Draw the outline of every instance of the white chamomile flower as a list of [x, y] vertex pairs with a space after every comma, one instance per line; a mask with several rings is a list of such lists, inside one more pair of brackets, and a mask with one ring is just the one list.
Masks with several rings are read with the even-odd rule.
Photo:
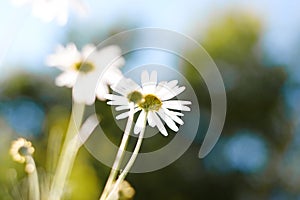
[[[192, 103], [189, 101], [175, 100], [174, 98], [185, 90], [185, 86], [179, 87], [178, 85], [178, 81], [174, 80], [167, 82], [163, 82], [157, 83], [157, 72], [153, 70], [149, 77], [148, 71], [143, 71], [141, 75], [141, 86], [137, 85], [134, 81], [127, 79], [125, 81], [121, 80], [121, 84], [115, 85], [112, 89], [121, 95], [110, 94], [105, 97], [110, 100], [107, 103], [111, 105], [117, 105], [116, 110], [128, 110], [133, 102], [135, 106], [134, 112], [141, 111], [136, 122], [134, 129], [134, 133], [137, 134], [141, 132], [143, 128], [143, 120], [147, 117], [148, 124], [152, 127], [157, 127], [164, 136], [168, 135], [167, 131], [163, 124], [162, 119], [169, 128], [176, 132], [179, 130], [177, 123], [181, 125], [185, 122], [179, 117], [184, 115], [180, 111], [190, 111], [190, 107], [186, 106]], [[128, 117], [130, 112], [126, 111], [115, 118], [122, 119]]]
[[46, 61], [47, 65], [56, 67], [63, 71], [56, 79], [56, 86], [65, 86], [73, 89], [73, 98], [75, 102], [90, 105], [94, 103], [96, 95], [101, 100], [105, 100], [105, 96], [109, 91], [108, 86], [117, 83], [123, 76], [119, 68], [126, 62], [121, 55], [121, 50], [118, 46], [110, 45], [99, 50], [98, 51], [94, 45], [90, 44], [83, 47], [81, 52], [78, 51], [75, 44], [71, 43], [65, 47], [61, 46], [57, 46], [56, 53], [49, 55]]
[[32, 6], [32, 15], [38, 18], [45, 22], [49, 22], [55, 20], [56, 20], [58, 24], [62, 26], [66, 24], [68, 19], [69, 13], [69, 9], [71, 8], [78, 13], [78, 14], [83, 15], [87, 13], [87, 7], [79, 0], [11, 0], [13, 4], [18, 5], [31, 4]]

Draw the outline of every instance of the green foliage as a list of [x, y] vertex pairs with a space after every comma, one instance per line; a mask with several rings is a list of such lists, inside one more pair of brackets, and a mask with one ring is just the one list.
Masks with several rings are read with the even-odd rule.
[[[205, 180], [198, 182], [207, 191], [204, 195], [210, 199], [236, 199], [240, 194], [251, 196], [256, 199], [263, 198], [266, 192], [268, 194], [279, 185], [263, 181], [268, 180], [272, 181], [279, 177], [278, 173], [274, 168], [280, 165], [281, 161], [277, 156], [283, 156], [292, 139], [292, 130], [290, 118], [287, 113], [283, 92], [288, 76], [283, 67], [269, 67], [263, 62], [260, 42], [262, 30], [262, 25], [254, 16], [237, 13], [226, 15], [211, 25], [206, 33], [202, 43], [204, 47], [215, 62], [224, 80], [227, 97], [227, 115], [224, 129], [221, 138], [234, 135], [238, 130], [249, 130], [261, 134], [263, 138], [267, 140], [270, 153], [268, 165], [260, 176], [264, 176], [264, 180], [256, 178], [257, 174], [249, 175], [227, 173], [222, 176], [215, 174], [204, 174]], [[188, 63], [183, 63], [183, 71], [191, 82], [193, 87], [197, 92], [198, 99], [202, 110], [210, 110], [210, 99], [205, 84], [200, 76], [194, 75], [198, 72]], [[251, 178], [255, 179], [254, 183], [260, 185], [260, 188], [248, 183]], [[198, 52], [188, 51], [187, 55], [197, 56]], [[219, 196], [212, 191], [217, 191], [226, 196]], [[226, 164], [223, 162], [224, 170], [226, 172]], [[265, 192], [260, 190], [261, 187], [265, 188]], [[220, 163], [222, 162], [220, 154]], [[218, 157], [213, 159], [217, 161]]]
[[95, 169], [91, 164], [91, 162], [88, 157], [89, 157], [88, 152], [84, 151], [80, 151], [73, 168], [72, 173], [70, 179], [69, 187], [70, 191], [70, 195], [68, 199], [76, 200], [89, 199], [98, 199], [100, 195], [100, 189], [99, 191], [100, 186]]
[[203, 42], [204, 47], [215, 60], [224, 60], [231, 63], [241, 64], [247, 64], [251, 60], [258, 56], [259, 46], [259, 42], [261, 31], [261, 25], [259, 20], [253, 16], [245, 14], [239, 13], [231, 13], [231, 14], [224, 16], [222, 20], [216, 20], [209, 28], [205, 35], [206, 35]]

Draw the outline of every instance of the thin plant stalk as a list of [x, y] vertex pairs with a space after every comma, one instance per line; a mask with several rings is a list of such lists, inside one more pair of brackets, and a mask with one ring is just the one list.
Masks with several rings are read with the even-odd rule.
[[78, 132], [82, 122], [82, 120], [84, 113], [85, 105], [83, 104], [78, 104], [74, 103], [72, 113], [69, 124], [65, 139], [59, 159], [58, 163], [53, 180], [51, 186], [49, 197], [49, 200], [60, 200], [63, 194], [66, 181], [69, 175], [71, 170], [77, 153], [79, 148], [78, 147], [78, 140], [71, 139], [78, 133]]
[[26, 170], [28, 174], [29, 193], [29, 199], [32, 200], [40, 200], [40, 194], [39, 183], [37, 171], [36, 166], [34, 160], [31, 156], [27, 156], [26, 159]]
[[116, 158], [114, 162], [109, 176], [105, 186], [102, 194], [100, 198], [100, 200], [105, 200], [112, 186], [112, 185], [116, 178], [122, 161], [124, 156], [125, 152], [128, 142], [130, 135], [130, 133], [132, 128], [134, 112], [134, 104], [132, 103], [130, 103], [130, 108], [128, 120], [126, 126], [121, 142], [120, 146], [117, 153]]
[[118, 190], [119, 186], [123, 181], [129, 172], [133, 165], [135, 161], [140, 150], [144, 135], [146, 127], [147, 117], [148, 113], [147, 111], [145, 117], [143, 127], [139, 135], [138, 140], [135, 147], [131, 157], [128, 162], [124, 169], [118, 178], [114, 185], [114, 186], [110, 192], [107, 198], [108, 200], [111, 196], [112, 194]]

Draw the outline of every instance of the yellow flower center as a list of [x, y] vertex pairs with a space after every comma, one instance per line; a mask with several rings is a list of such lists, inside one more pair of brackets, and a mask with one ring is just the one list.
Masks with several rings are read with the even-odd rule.
[[162, 104], [161, 100], [155, 96], [151, 94], [147, 94], [149, 95], [145, 95], [142, 101], [138, 104], [140, 108], [144, 109], [146, 111], [157, 111], [161, 108]]
[[77, 62], [79, 63], [75, 63], [74, 66], [75, 70], [80, 72], [87, 73], [93, 71], [95, 69], [94, 65], [90, 62]]
[[128, 100], [131, 102], [132, 102], [137, 105], [141, 108], [148, 112], [149, 111], [157, 111], [161, 108], [162, 104], [161, 100], [154, 95], [150, 94], [145, 95], [143, 96], [140, 92], [136, 91], [133, 91], [127, 95]]
[[143, 96], [140, 92], [136, 91], [135, 91], [131, 92], [131, 93], [127, 95], [127, 97], [129, 101], [134, 103], [137, 104], [141, 102], [143, 97]]

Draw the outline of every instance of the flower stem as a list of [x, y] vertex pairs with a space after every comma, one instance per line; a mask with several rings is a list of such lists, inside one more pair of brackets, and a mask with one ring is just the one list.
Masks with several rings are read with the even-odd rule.
[[109, 176], [105, 186], [102, 194], [100, 198], [100, 200], [105, 200], [111, 188], [113, 183], [117, 176], [118, 172], [119, 169], [127, 146], [133, 122], [134, 110], [134, 104], [130, 103], [130, 108], [128, 120], [126, 126], [121, 142], [120, 146], [117, 153], [116, 158], [114, 162]]
[[31, 156], [27, 156], [26, 159], [26, 168], [28, 168], [29, 169], [25, 169], [28, 174], [29, 192], [29, 199], [34, 200], [40, 200], [40, 196], [39, 183], [37, 171], [36, 166], [34, 160]]
[[109, 194], [107, 198], [108, 199], [112, 196], [114, 192], [116, 192], [119, 186], [123, 181], [133, 165], [136, 159], [138, 154], [141, 147], [142, 141], [144, 136], [146, 125], [148, 112], [147, 114], [147, 111], [145, 117], [143, 127], [139, 135], [138, 140], [135, 147], [131, 157], [128, 162], [124, 169], [118, 178], [112, 189]]
[[74, 103], [72, 113], [69, 124], [65, 139], [59, 159], [55, 174], [52, 182], [49, 196], [49, 200], [60, 200], [62, 196], [64, 191], [65, 183], [69, 175], [71, 170], [77, 153], [79, 148], [78, 141], [79, 140], [73, 139], [76, 134], [77, 134], [82, 122], [82, 120], [84, 113], [85, 105], [83, 104], [78, 104]]

